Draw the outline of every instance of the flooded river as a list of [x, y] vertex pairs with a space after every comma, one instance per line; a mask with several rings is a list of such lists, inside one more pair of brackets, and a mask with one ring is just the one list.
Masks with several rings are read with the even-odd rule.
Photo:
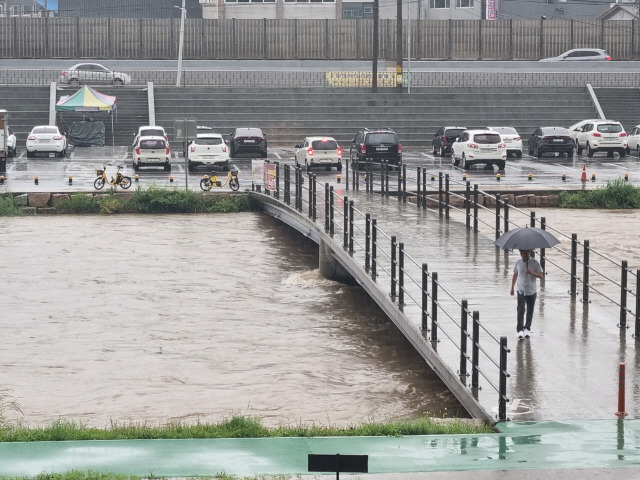
[[[8, 394], [2, 414], [5, 419], [21, 419], [30, 425], [48, 424], [61, 417], [101, 428], [112, 422], [218, 422], [233, 415], [257, 416], [267, 425], [306, 423], [341, 425], [430, 415], [466, 416], [459, 403], [362, 290], [323, 279], [317, 271], [317, 247], [274, 219], [256, 212], [230, 215], [68, 216], [0, 218], [3, 284], [1, 296], [3, 347], [0, 351], [0, 394]], [[23, 413], [6, 407], [7, 400], [15, 400]]]

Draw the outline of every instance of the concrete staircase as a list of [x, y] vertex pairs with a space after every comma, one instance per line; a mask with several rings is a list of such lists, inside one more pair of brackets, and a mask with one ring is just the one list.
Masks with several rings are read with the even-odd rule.
[[594, 92], [607, 119], [615, 120], [621, 123], [627, 132], [631, 131], [635, 125], [640, 124], [640, 89], [634, 88], [596, 88]]
[[8, 110], [9, 116], [9, 125], [16, 136], [18, 148], [23, 147], [27, 138], [28, 134], [35, 125], [45, 125], [49, 123], [49, 87], [2, 85], [0, 88], [0, 108]]
[[[105, 125], [105, 145], [110, 146], [112, 142], [116, 145], [131, 145], [140, 125], [148, 125], [149, 121], [147, 91], [146, 87], [117, 87], [100, 85], [92, 87], [103, 94], [116, 96], [116, 112], [113, 118], [113, 132], [112, 128], [112, 116], [107, 112], [58, 112], [56, 117], [59, 127], [66, 131], [71, 123], [83, 121], [83, 116], [91, 116], [96, 121], [102, 121]], [[67, 87], [58, 89], [57, 98], [63, 95], [70, 95], [76, 92], [78, 88]]]
[[271, 145], [292, 146], [308, 135], [326, 135], [335, 137], [341, 144], [347, 145], [360, 127], [389, 127], [395, 130], [404, 146], [427, 147], [438, 126], [454, 124], [466, 126], [505, 125], [515, 127], [525, 139], [540, 125], [552, 125], [567, 126], [581, 119], [591, 117], [596, 114], [586, 88], [518, 88], [510, 87], [441, 88], [441, 87], [413, 89], [411, 94], [380, 90], [376, 95], [368, 89], [297, 88], [279, 89], [194, 87], [190, 88], [155, 87], [156, 122], [165, 127], [171, 139], [173, 134], [173, 120], [177, 118], [195, 118], [198, 124], [212, 125], [220, 133], [227, 134], [240, 126], [254, 126], [263, 128]]

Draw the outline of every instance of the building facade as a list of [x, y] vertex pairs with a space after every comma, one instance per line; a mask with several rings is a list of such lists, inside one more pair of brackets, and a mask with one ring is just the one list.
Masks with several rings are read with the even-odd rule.
[[[181, 0], [137, 0], [133, 3], [129, 0], [58, 0], [59, 16], [64, 17], [105, 18], [180, 18], [180, 12]], [[185, 5], [188, 18], [202, 18], [202, 8], [198, 0], [186, 0]]]

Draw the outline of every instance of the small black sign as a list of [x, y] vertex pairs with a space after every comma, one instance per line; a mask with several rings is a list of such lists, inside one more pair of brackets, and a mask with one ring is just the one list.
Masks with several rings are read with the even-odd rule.
[[364, 473], [368, 473], [368, 455], [343, 455], [337, 454], [333, 455], [317, 454], [308, 454], [308, 472], [333, 472]]

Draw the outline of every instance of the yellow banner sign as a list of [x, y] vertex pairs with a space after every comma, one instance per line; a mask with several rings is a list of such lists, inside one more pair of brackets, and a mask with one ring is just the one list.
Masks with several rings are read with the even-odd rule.
[[[341, 71], [339, 72], [325, 72], [327, 81], [329, 86], [346, 87], [372, 87], [372, 72], [350, 71]], [[377, 85], [381, 87], [396, 87], [396, 72], [377, 72]]]

